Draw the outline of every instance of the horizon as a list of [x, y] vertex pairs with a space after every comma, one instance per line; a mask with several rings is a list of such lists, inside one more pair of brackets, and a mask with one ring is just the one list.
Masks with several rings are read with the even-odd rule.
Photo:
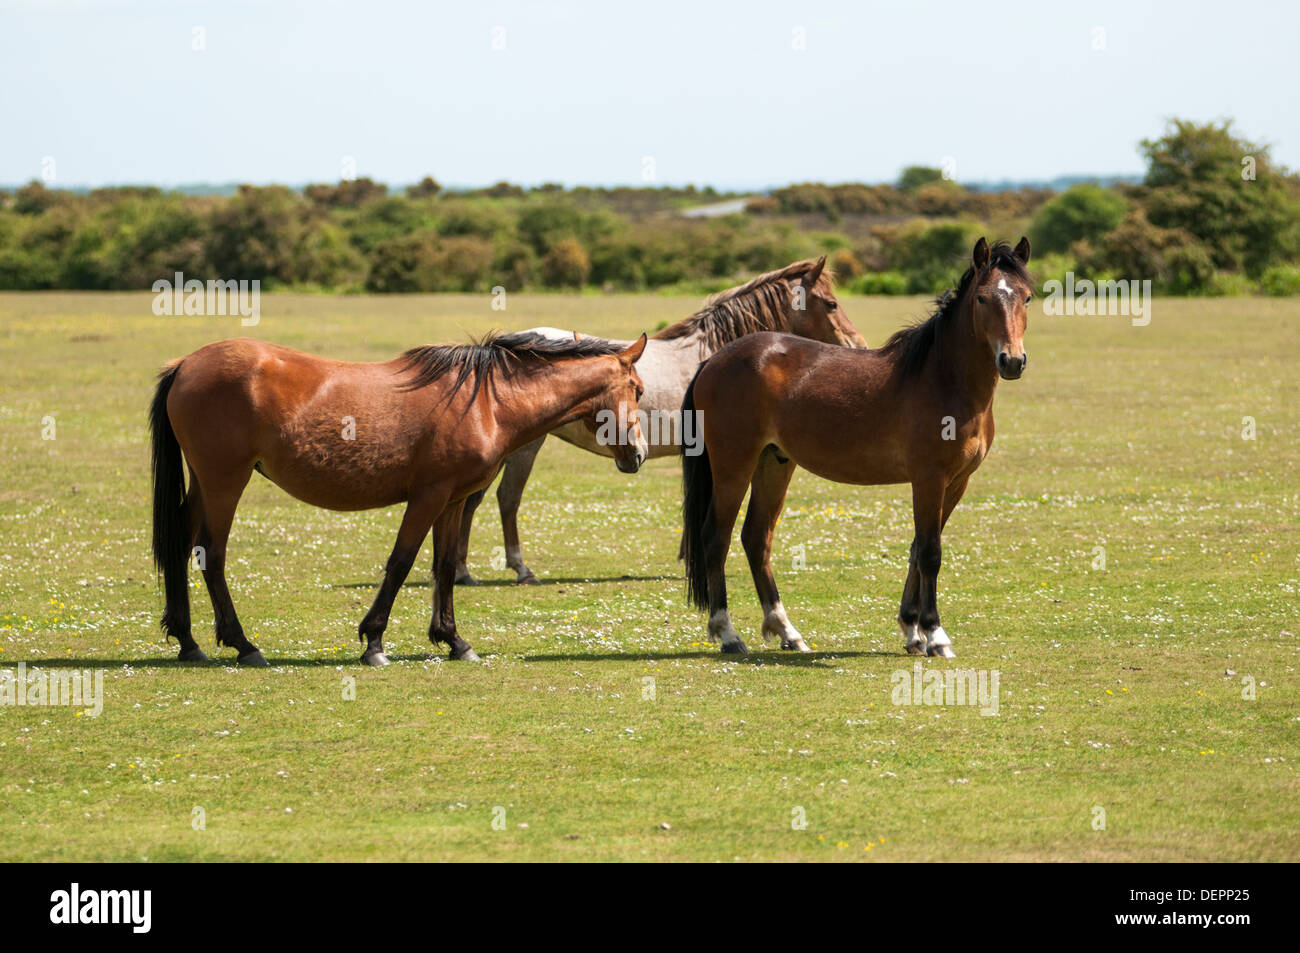
[[[696, 182], [608, 183], [501, 180], [469, 184], [444, 182], [431, 172], [443, 193], [466, 193], [487, 189], [502, 183], [530, 190], [537, 190], [549, 185], [558, 185], [566, 190], [662, 189], [680, 191], [693, 189], [702, 194], [712, 189], [714, 195], [735, 197], [768, 194], [777, 190], [807, 184], [834, 186], [844, 185], [897, 186], [898, 178], [880, 181], [784, 182], [751, 188], [734, 188], [724, 185]], [[162, 191], [184, 194], [226, 194], [245, 186], [259, 188], [282, 186], [298, 192], [313, 185], [330, 185], [349, 180], [337, 179], [331, 182], [303, 181], [270, 181], [254, 182], [235, 180], [216, 182], [199, 181], [164, 184], [152, 182], [54, 183], [47, 186], [52, 189], [76, 193], [86, 193], [100, 189], [156, 188]], [[1059, 189], [1070, 184], [1089, 183], [1108, 185], [1120, 182], [1135, 183], [1143, 181], [1143, 174], [1079, 174], [1061, 174], [1049, 179], [960, 182], [955, 183], [972, 191], [1006, 191], [1024, 188]], [[397, 181], [371, 180], [393, 192], [421, 182], [422, 176], [413, 180]], [[42, 179], [38, 176], [23, 182], [0, 182], [0, 191], [12, 191]]]
[[399, 0], [224, 4], [210, 0], [174, 7], [159, 0], [60, 1], [0, 0], [0, 80], [8, 91], [0, 181], [92, 188], [124, 183], [160, 186], [334, 182], [350, 177], [409, 184], [430, 173], [448, 188], [479, 188], [499, 181], [616, 187], [706, 186], [743, 194], [800, 182], [892, 182], [906, 165], [945, 167], [961, 185], [1142, 176], [1141, 140], [1160, 137], [1169, 119], [1232, 120], [1239, 136], [1268, 147], [1277, 166], [1300, 168], [1300, 110], [1291, 94], [1290, 40], [1300, 27], [1300, 9], [1254, 8], [1250, 17], [1219, 17], [1208, 0], [1178, 6], [1178, 17], [1164, 17], [1157, 2], [1103, 2], [1087, 10], [1029, 9], [998, 16], [960, 4], [929, 3], [903, 9], [831, 2], [812, 9], [766, 0], [734, 11], [672, 0], [648, 12], [572, 2], [498, 3], [485, 10]]

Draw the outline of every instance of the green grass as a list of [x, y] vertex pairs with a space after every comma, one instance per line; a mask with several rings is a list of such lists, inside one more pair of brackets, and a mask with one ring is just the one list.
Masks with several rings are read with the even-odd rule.
[[[460, 631], [488, 661], [478, 666], [428, 658], [428, 547], [393, 612], [388, 670], [361, 668], [356, 632], [396, 533], [399, 510], [340, 515], [307, 507], [255, 476], [236, 519], [229, 572], [237, 610], [273, 668], [178, 667], [155, 625], [161, 604], [150, 566], [145, 412], [157, 366], [210, 340], [245, 332], [341, 359], [387, 358], [406, 347], [504, 327], [552, 324], [625, 337], [693, 310], [694, 298], [513, 295], [508, 312], [492, 312], [487, 296], [385, 298], [266, 295], [259, 326], [243, 330], [234, 318], [154, 318], [148, 294], [0, 295], [0, 454], [0, 663], [102, 668], [107, 701], [98, 719], [64, 708], [0, 708], [0, 859], [349, 859], [1300, 860], [1297, 646], [1300, 300], [1157, 300], [1149, 328], [1118, 318], [1030, 317], [1028, 376], [998, 389], [998, 440], [948, 527], [939, 602], [959, 659], [924, 664], [1000, 671], [1000, 715], [986, 718], [970, 707], [893, 707], [890, 673], [910, 667], [894, 623], [912, 525], [907, 487], [841, 487], [798, 473], [777, 536], [774, 563], [786, 606], [817, 654], [796, 658], [760, 643], [760, 616], [738, 541], [729, 564], [735, 622], [755, 653], [737, 662], [705, 642], [704, 618], [685, 605], [678, 562], [678, 466], [656, 460], [635, 477], [555, 441], [544, 450], [522, 509], [525, 556], [547, 585], [518, 589], [487, 563], [501, 531], [491, 498], [480, 511], [470, 566], [487, 585], [457, 592]], [[846, 309], [872, 343], [926, 307], [917, 299], [846, 299]], [[196, 635], [211, 652], [210, 603], [195, 577]], [[1258, 438], [1241, 440], [1242, 417], [1254, 417]], [[56, 417], [57, 439], [41, 439], [46, 414]], [[1242, 699], [1244, 676], [1256, 680], [1257, 700]], [[1094, 806], [1105, 808], [1106, 830], [1092, 830]], [[807, 829], [791, 829], [794, 808], [805, 809]], [[204, 809], [206, 830], [191, 828], [194, 808]], [[505, 830], [492, 829], [495, 807], [505, 808]], [[800, 545], [808, 568], [791, 568]]]

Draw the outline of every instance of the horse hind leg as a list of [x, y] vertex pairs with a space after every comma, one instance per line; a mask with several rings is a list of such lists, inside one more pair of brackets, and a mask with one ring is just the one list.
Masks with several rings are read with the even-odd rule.
[[732, 624], [729, 613], [725, 573], [725, 564], [735, 524], [747, 485], [742, 478], [720, 484], [716, 487], [714, 497], [709, 507], [708, 532], [705, 539], [704, 554], [707, 568], [709, 605], [708, 633], [711, 640], [720, 641], [723, 654], [747, 654], [749, 650]]
[[795, 466], [791, 460], [782, 460], [770, 446], [763, 452], [751, 481], [750, 499], [741, 535], [756, 589], [764, 614], [761, 633], [764, 639], [778, 637], [781, 649], [804, 652], [810, 651], [804, 639], [790, 622], [783, 607], [770, 565], [771, 548], [774, 531]]
[[[190, 609], [187, 583], [183, 605], [168, 608], [169, 634], [176, 634], [180, 643], [179, 662], [203, 662], [210, 661], [193, 637], [191, 628]], [[188, 519], [188, 537], [190, 550], [185, 568], [188, 577], [189, 562], [197, 555], [195, 548], [200, 529], [203, 511], [202, 496], [197, 482], [191, 469], [185, 503], [185, 512]], [[175, 626], [176, 631], [172, 631], [171, 626]], [[206, 565], [205, 559], [200, 565]]]
[[202, 501], [202, 509], [197, 538], [204, 578], [213, 606], [217, 643], [236, 649], [238, 664], [248, 667], [266, 667], [268, 663], [254, 644], [247, 639], [237, 616], [225, 577], [225, 568], [228, 540], [238, 502], [252, 472], [252, 466], [220, 475], [200, 475], [198, 479]]
[[455, 585], [477, 585], [477, 581], [472, 575], [467, 566], [469, 542], [475, 512], [485, 496], [487, 491], [487, 486], [472, 494], [466, 499], [457, 544], [457, 558], [455, 580]]
[[521, 448], [507, 458], [497, 490], [497, 497], [502, 523], [507, 566], [517, 572], [516, 584], [524, 585], [539, 585], [540, 581], [524, 561], [518, 532], [517, 517], [525, 486], [529, 479], [537, 456], [545, 440], [545, 435]]
[[457, 633], [454, 615], [454, 589], [456, 532], [461, 520], [462, 507], [458, 502], [446, 507], [434, 523], [434, 558], [432, 596], [432, 614], [428, 636], [432, 643], [447, 643], [451, 660], [480, 661], [479, 657], [468, 643]]

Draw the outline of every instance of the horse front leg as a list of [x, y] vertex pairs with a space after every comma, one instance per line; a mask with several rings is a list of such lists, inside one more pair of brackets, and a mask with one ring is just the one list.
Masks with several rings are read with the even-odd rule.
[[433, 609], [428, 638], [435, 644], [442, 642], [449, 646], [449, 657], [454, 660], [478, 661], [479, 657], [465, 640], [458, 636], [454, 615], [454, 588], [457, 558], [457, 546], [465, 502], [459, 501], [446, 507], [434, 523]]
[[383, 637], [396, 594], [401, 588], [421, 548], [436, 514], [445, 502], [434, 494], [425, 494], [408, 502], [393, 550], [386, 565], [384, 577], [371, 608], [361, 622], [359, 628], [359, 639], [367, 644], [360, 661], [378, 668], [390, 663], [383, 650]]
[[908, 578], [901, 603], [899, 621], [907, 640], [905, 647], [910, 654], [924, 654], [948, 658], [955, 657], [950, 638], [941, 626], [937, 605], [937, 580], [942, 560], [941, 533], [945, 518], [945, 502], [949, 488], [940, 480], [921, 480], [913, 483], [914, 518], [916, 530], [911, 552]]
[[905, 641], [904, 647], [908, 654], [917, 655], [925, 655], [927, 650], [927, 641], [918, 628], [918, 622], [920, 614], [920, 575], [917, 563], [917, 543], [914, 538], [909, 555], [909, 567], [901, 600], [898, 618], [898, 624]]

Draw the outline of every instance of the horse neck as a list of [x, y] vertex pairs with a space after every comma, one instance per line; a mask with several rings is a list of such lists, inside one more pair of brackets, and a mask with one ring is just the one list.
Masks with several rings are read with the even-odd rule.
[[956, 313], [946, 322], [938, 343], [937, 366], [941, 381], [968, 402], [976, 411], [983, 412], [991, 407], [998, 379], [996, 367], [985, 346], [974, 334], [972, 292], [968, 292], [965, 298], [960, 302]]
[[604, 392], [609, 382], [609, 367], [603, 359], [570, 359], [542, 363], [514, 375], [509, 382], [510, 394], [501, 394], [496, 403], [497, 424], [516, 438], [510, 442], [527, 443], [551, 431], [561, 424], [589, 412], [594, 399]]

